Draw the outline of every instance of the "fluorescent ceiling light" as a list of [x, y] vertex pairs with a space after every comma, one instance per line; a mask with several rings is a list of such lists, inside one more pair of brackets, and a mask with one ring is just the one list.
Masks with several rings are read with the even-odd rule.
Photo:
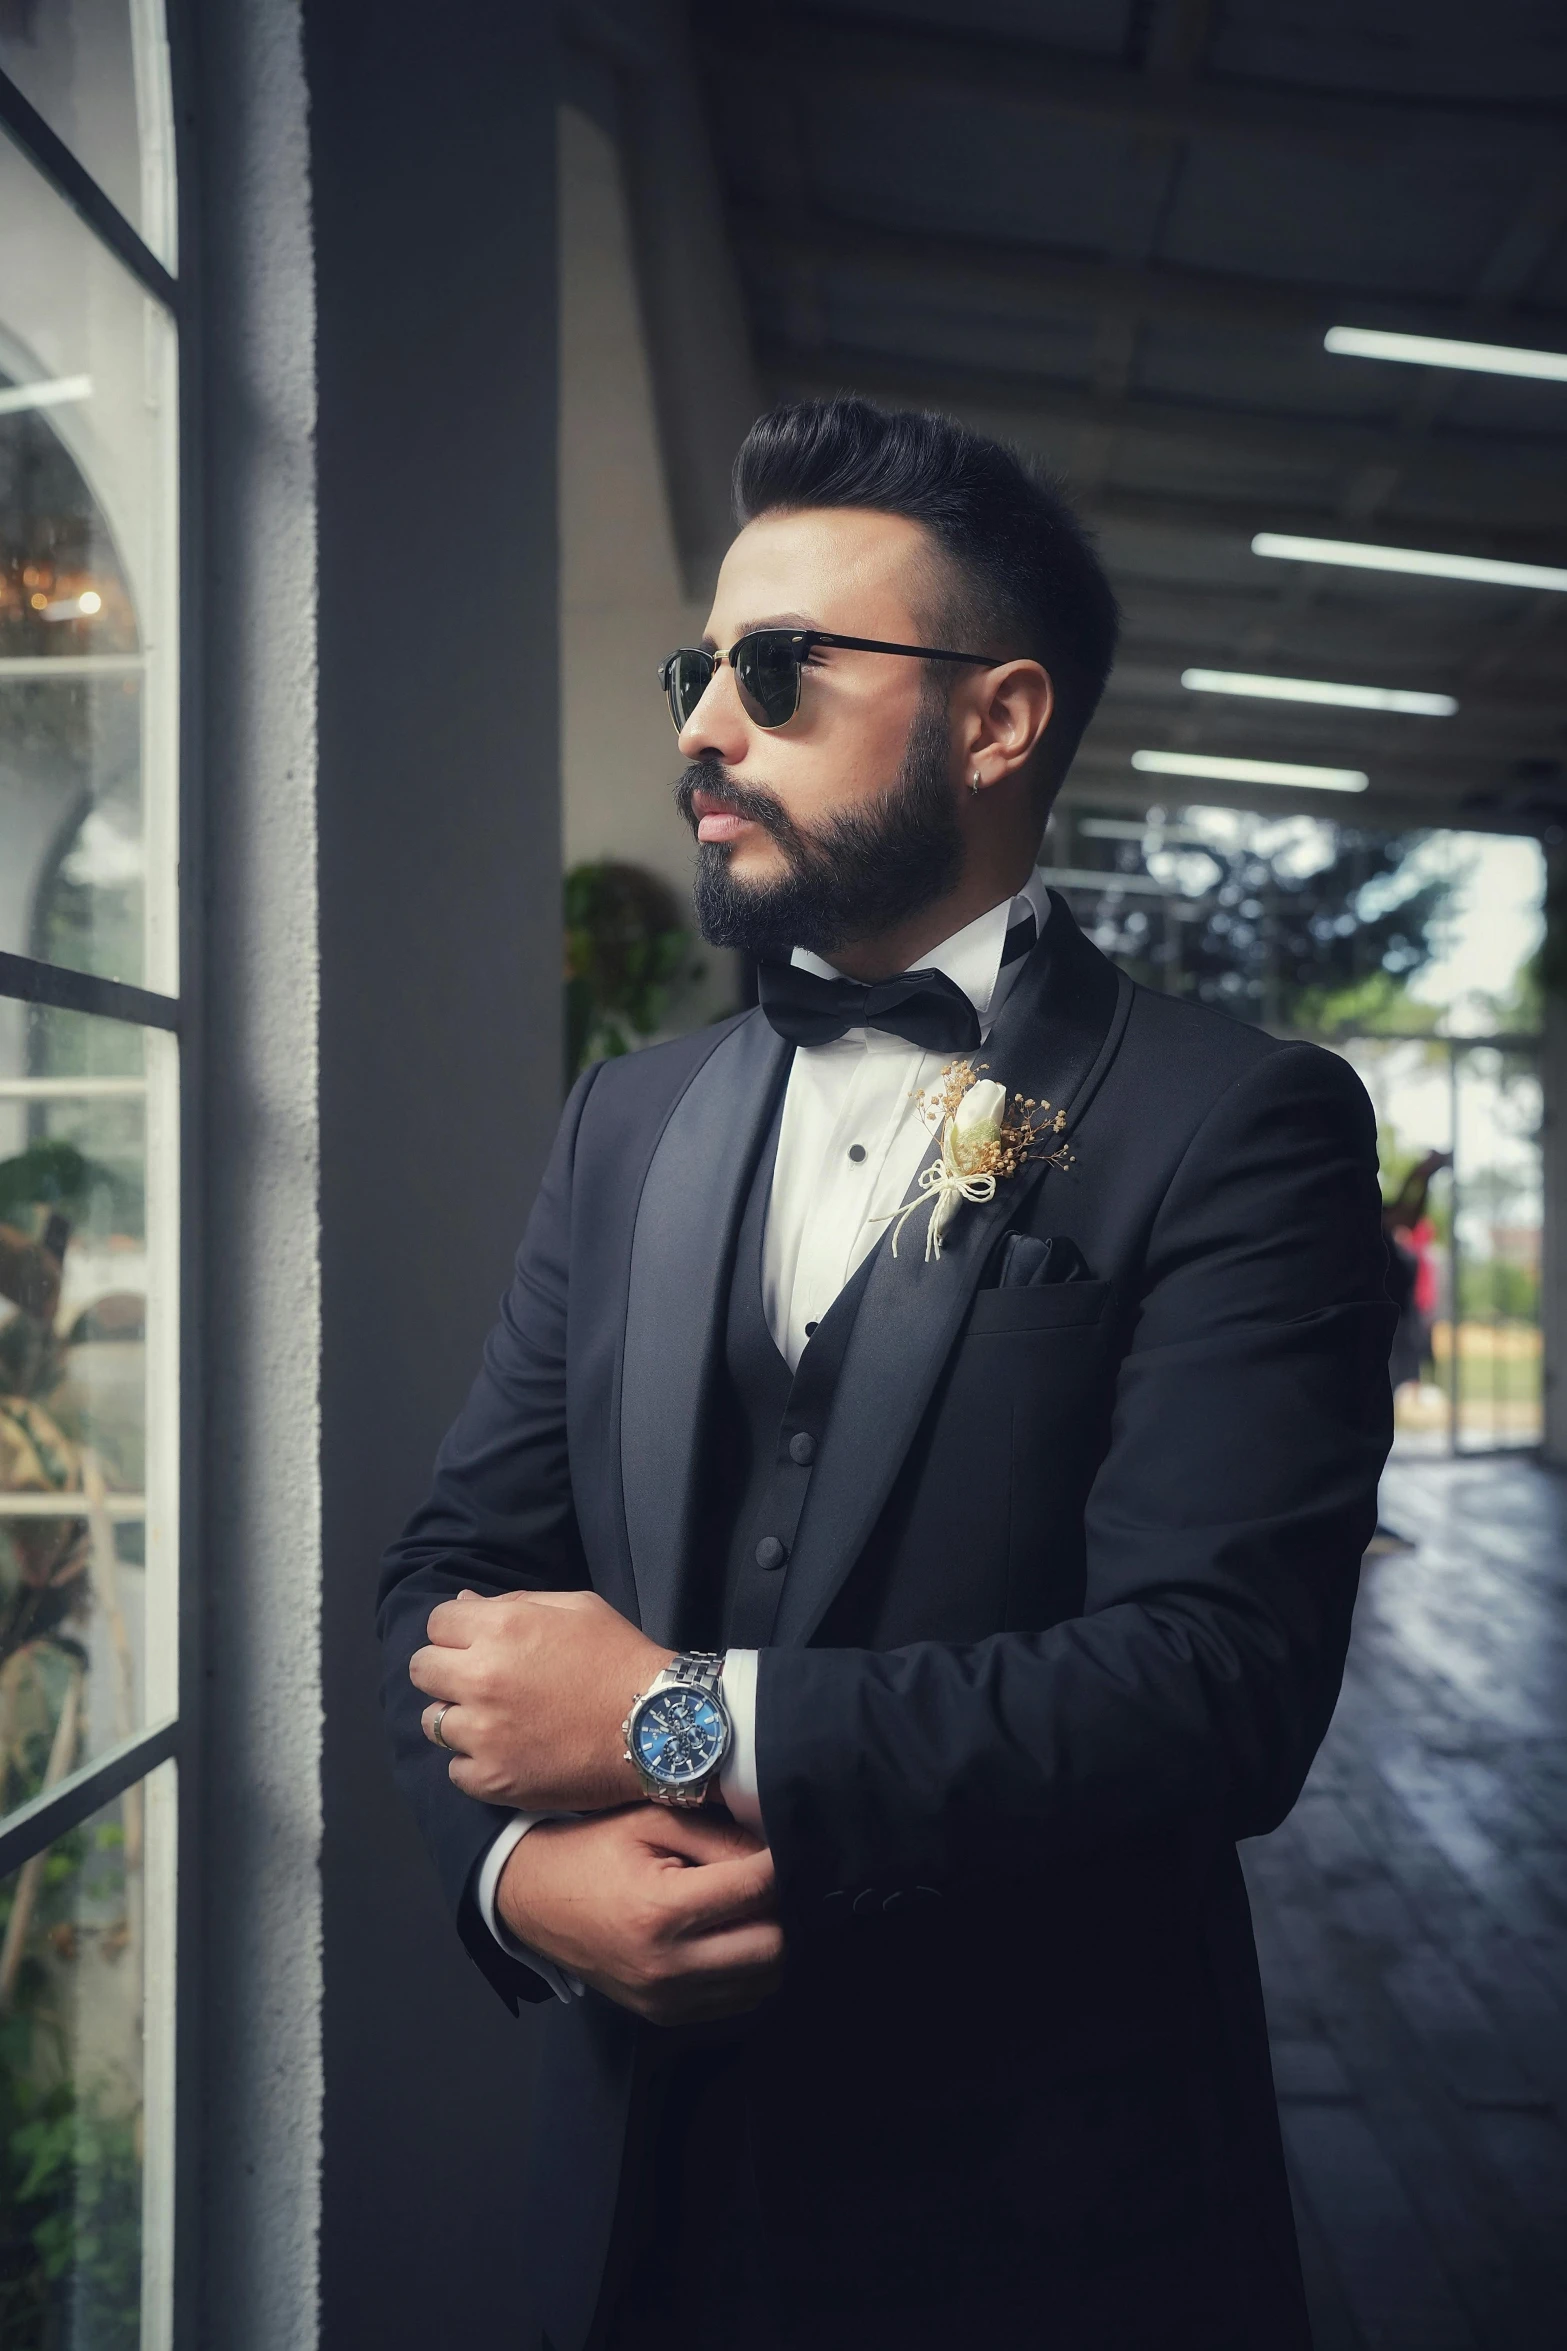
[[1368, 776], [1360, 771], [1294, 763], [1138, 749], [1131, 754], [1131, 764], [1137, 771], [1275, 786], [1287, 786], [1357, 793], [1368, 789]]
[[1182, 672], [1181, 683], [1187, 690], [1268, 699], [1436, 716], [1455, 715], [1459, 705], [1453, 697], [1439, 694], [1190, 667]]
[[1250, 546], [1257, 556], [1561, 592], [1567, 592], [1567, 569], [1483, 558], [1266, 532], [1255, 535]]
[[1567, 353], [1536, 350], [1421, 335], [1335, 326], [1326, 331], [1323, 348], [1333, 354], [1556, 381], [1567, 381]]
[[54, 406], [89, 399], [92, 394], [92, 379], [84, 374], [66, 378], [43, 380], [0, 388], [0, 415]]

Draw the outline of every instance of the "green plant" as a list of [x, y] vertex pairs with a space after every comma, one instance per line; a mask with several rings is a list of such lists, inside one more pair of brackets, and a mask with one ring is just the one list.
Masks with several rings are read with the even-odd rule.
[[87, 1223], [96, 1214], [100, 1224], [138, 1234], [144, 1226], [143, 1184], [138, 1170], [115, 1167], [87, 1156], [75, 1143], [57, 1135], [36, 1140], [23, 1152], [0, 1162], [0, 1222], [39, 1221], [51, 1210], [62, 1210], [76, 1226]]
[[[1090, 833], [1073, 852], [1076, 866], [1103, 868], [1106, 889], [1091, 928], [1095, 941], [1138, 976], [1275, 1028], [1333, 1036], [1355, 1028], [1420, 1034], [1435, 1022], [1407, 998], [1408, 983], [1432, 959], [1453, 883], [1424, 869], [1417, 856], [1424, 834], [1390, 835], [1293, 819], [1215, 820], [1215, 811], [1187, 810], [1181, 816], [1182, 843], [1170, 850], [1152, 825], [1143, 841]], [[1117, 900], [1116, 876], [1148, 874], [1150, 857], [1157, 880], [1175, 863], [1184, 871], [1179, 922], [1164, 926], [1135, 889]]]
[[141, 2255], [141, 2165], [134, 2122], [106, 2110], [101, 2100], [56, 2092], [46, 2111], [16, 2130], [10, 2144], [21, 2175], [16, 2188], [19, 2203], [39, 2210], [31, 2234], [44, 2278], [53, 2286], [68, 2280], [78, 2320], [77, 2337], [91, 2343], [93, 2351], [134, 2351], [139, 2340]]
[[660, 879], [640, 868], [610, 860], [576, 865], [565, 877], [565, 971], [567, 1068], [573, 1076], [594, 1059], [614, 1057], [632, 1050], [662, 1025], [677, 983], [697, 975], [690, 958], [690, 940], [671, 891]]
[[1465, 1322], [1520, 1322], [1532, 1325], [1539, 1320], [1540, 1278], [1530, 1267], [1500, 1258], [1482, 1259], [1462, 1259], [1459, 1272], [1460, 1319]]
[[[141, 2158], [138, 2115], [104, 2085], [74, 2080], [69, 1974], [93, 1940], [111, 1951], [124, 1939], [125, 1845], [118, 1822], [105, 1821], [62, 1838], [49, 1850], [36, 1888], [36, 1907], [0, 2023], [0, 2341], [7, 2351], [51, 2351], [67, 2340], [75, 2351], [135, 2351], [140, 2330]], [[20, 1873], [0, 1885], [0, 1940], [4, 1937], [22, 1883]]]

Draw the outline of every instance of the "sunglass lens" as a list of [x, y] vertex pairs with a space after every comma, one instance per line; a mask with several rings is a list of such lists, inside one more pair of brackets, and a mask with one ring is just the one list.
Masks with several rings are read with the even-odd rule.
[[701, 649], [687, 649], [672, 654], [666, 664], [665, 679], [671, 714], [677, 730], [683, 729], [693, 714], [712, 677], [715, 665], [713, 656]]
[[732, 654], [737, 681], [745, 705], [754, 722], [767, 729], [781, 726], [794, 716], [800, 702], [800, 667], [798, 653], [790, 637], [783, 632], [761, 631], [743, 639]]

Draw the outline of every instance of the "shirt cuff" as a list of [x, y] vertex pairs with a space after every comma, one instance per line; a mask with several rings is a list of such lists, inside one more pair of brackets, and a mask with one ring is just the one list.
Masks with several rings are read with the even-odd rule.
[[499, 1919], [495, 1908], [500, 1876], [513, 1850], [532, 1828], [549, 1819], [576, 1817], [568, 1814], [517, 1812], [491, 1843], [482, 1862], [474, 1894], [485, 1925], [505, 1953], [540, 1976], [562, 2003], [583, 1996], [585, 1986], [572, 1971], [559, 1967], [517, 1940]]
[[756, 1695], [759, 1652], [753, 1649], [731, 1649], [726, 1654], [719, 1685], [732, 1726], [731, 1745], [720, 1772], [719, 1789], [727, 1810], [737, 1821], [765, 1836], [759, 1796], [756, 1759]]

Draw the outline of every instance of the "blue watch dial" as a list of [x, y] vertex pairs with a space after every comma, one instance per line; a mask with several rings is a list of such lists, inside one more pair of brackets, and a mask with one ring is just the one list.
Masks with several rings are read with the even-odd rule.
[[633, 1728], [636, 1759], [651, 1778], [670, 1786], [687, 1785], [702, 1778], [723, 1755], [728, 1725], [718, 1705], [701, 1690], [677, 1687], [656, 1693], [642, 1703]]

